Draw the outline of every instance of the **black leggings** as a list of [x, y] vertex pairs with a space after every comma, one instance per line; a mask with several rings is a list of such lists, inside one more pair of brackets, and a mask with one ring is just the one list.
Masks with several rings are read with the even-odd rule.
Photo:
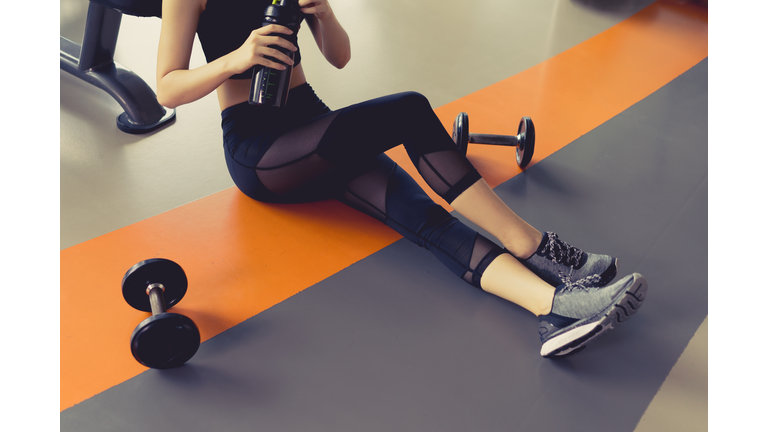
[[432, 200], [408, 174], [383, 153], [402, 143], [414, 165], [429, 186], [449, 203], [482, 177], [457, 148], [424, 96], [411, 92], [391, 95], [332, 111], [322, 103], [307, 83], [291, 90], [286, 108], [274, 109], [243, 103], [225, 109], [222, 114], [226, 162], [234, 182], [243, 193], [256, 200], [274, 203], [293, 203], [336, 199], [381, 221], [414, 243], [431, 251], [456, 275], [479, 288], [483, 271], [504, 249], [465, 225]]

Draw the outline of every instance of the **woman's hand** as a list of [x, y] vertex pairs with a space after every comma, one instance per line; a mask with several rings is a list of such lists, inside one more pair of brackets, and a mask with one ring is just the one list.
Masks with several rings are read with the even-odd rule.
[[287, 67], [282, 64], [266, 58], [271, 57], [286, 64], [292, 65], [293, 63], [289, 56], [272, 46], [278, 46], [294, 52], [298, 49], [296, 46], [285, 38], [273, 34], [280, 33], [278, 34], [293, 35], [292, 31], [286, 27], [274, 24], [270, 24], [253, 31], [243, 45], [232, 53], [232, 61], [231, 66], [234, 73], [240, 73], [244, 72], [255, 65], [262, 65], [266, 67], [283, 70]]
[[298, 3], [300, 7], [302, 12], [307, 15], [314, 15], [317, 19], [321, 20], [325, 18], [329, 11], [329, 6], [327, 0], [299, 0]]

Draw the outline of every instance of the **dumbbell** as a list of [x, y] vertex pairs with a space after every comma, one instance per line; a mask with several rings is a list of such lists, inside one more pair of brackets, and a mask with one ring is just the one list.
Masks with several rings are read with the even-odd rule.
[[136, 327], [131, 336], [131, 350], [134, 357], [138, 362], [150, 368], [163, 369], [178, 367], [188, 361], [198, 350], [201, 340], [198, 328], [190, 318], [180, 314], [165, 311], [179, 302], [185, 295], [188, 283], [184, 270], [177, 263], [166, 259], [156, 258], [140, 262], [127, 271], [122, 282], [123, 297], [129, 305], [140, 311], [151, 312], [152, 316], [144, 320]]
[[507, 146], [516, 147], [516, 160], [518, 165], [523, 169], [531, 161], [534, 152], [535, 138], [535, 131], [533, 123], [530, 117], [522, 117], [519, 124], [518, 130], [518, 134], [514, 136], [469, 133], [469, 122], [467, 113], [463, 112], [456, 117], [453, 126], [453, 139], [460, 151], [466, 155], [469, 142], [470, 143]]

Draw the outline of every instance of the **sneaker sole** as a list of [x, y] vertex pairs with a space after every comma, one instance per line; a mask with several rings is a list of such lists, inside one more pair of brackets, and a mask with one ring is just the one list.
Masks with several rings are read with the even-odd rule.
[[541, 354], [544, 358], [563, 357], [581, 351], [588, 342], [610, 330], [617, 327], [634, 315], [645, 300], [648, 285], [646, 280], [642, 275], [636, 274], [635, 280], [626, 291], [601, 313], [591, 318], [592, 321], [574, 323], [573, 327], [564, 329], [561, 334], [553, 337], [542, 345]]

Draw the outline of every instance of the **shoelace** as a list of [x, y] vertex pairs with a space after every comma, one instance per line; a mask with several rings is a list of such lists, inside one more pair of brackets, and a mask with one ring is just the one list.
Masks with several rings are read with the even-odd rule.
[[549, 259], [567, 266], [573, 267], [579, 264], [582, 258], [583, 251], [570, 245], [567, 243], [559, 239], [556, 233], [552, 232], [545, 232], [548, 238], [544, 249], [544, 253]]
[[576, 289], [587, 291], [597, 288], [595, 285], [601, 281], [601, 277], [596, 274], [592, 274], [594, 275], [587, 276], [573, 282], [569, 276], [560, 277], [563, 281], [565, 286], [563, 291], [572, 291]]

